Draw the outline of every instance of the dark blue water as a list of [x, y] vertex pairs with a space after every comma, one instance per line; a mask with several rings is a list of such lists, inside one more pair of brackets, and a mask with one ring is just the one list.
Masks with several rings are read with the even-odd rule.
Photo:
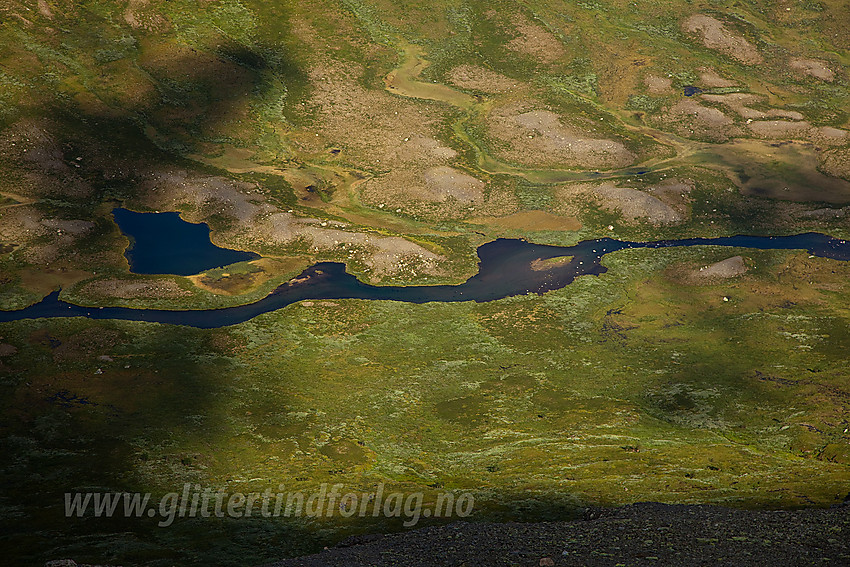
[[[18, 311], [0, 311], [0, 322], [31, 318], [80, 316], [95, 319], [118, 319], [184, 325], [202, 328], [214, 328], [236, 324], [296, 302], [309, 299], [359, 299], [400, 301], [414, 303], [467, 301], [486, 302], [510, 296], [544, 292], [564, 287], [580, 275], [600, 275], [607, 269], [599, 263], [605, 254], [629, 248], [661, 248], [706, 245], [768, 249], [803, 249], [816, 256], [845, 261], [850, 260], [850, 242], [815, 233], [777, 237], [744, 236], [671, 240], [644, 243], [619, 241], [608, 238], [583, 242], [571, 247], [539, 245], [519, 240], [502, 239], [482, 245], [478, 250], [480, 261], [478, 273], [463, 284], [434, 286], [373, 286], [361, 282], [346, 272], [344, 264], [327, 262], [314, 265], [290, 282], [279, 287], [266, 297], [249, 305], [209, 310], [174, 310], [136, 309], [120, 307], [85, 308], [59, 300], [59, 292], [54, 292], [39, 303]], [[531, 268], [533, 260], [552, 258], [560, 256], [574, 256], [568, 264], [543, 271], [536, 271]]]
[[131, 243], [125, 253], [132, 273], [191, 275], [238, 262], [256, 259], [261, 257], [254, 253], [221, 248], [211, 243], [209, 226], [205, 224], [194, 224], [182, 220], [177, 212], [157, 213], [139, 213], [116, 207], [112, 212], [115, 220], [122, 232], [129, 238]]
[[684, 96], [689, 97], [699, 94], [704, 91], [698, 87], [689, 85], [683, 87], [683, 92]]

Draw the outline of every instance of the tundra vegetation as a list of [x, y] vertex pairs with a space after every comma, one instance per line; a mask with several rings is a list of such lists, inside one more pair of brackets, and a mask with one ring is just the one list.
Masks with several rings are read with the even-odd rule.
[[[599, 0], [587, 2], [438, 0], [431, 2], [202, 0], [12, 0], [0, 5], [0, 308], [22, 308], [58, 288], [64, 300], [85, 305], [183, 309], [222, 307], [253, 302], [317, 261], [339, 261], [365, 282], [386, 285], [458, 284], [476, 272], [476, 246], [500, 236], [562, 245], [604, 236], [636, 240], [817, 231], [848, 239], [850, 194], [850, 6], [845, 2]], [[622, 251], [605, 257], [607, 274], [583, 277], [562, 290], [492, 302], [415, 305], [347, 300], [302, 302], [233, 327], [209, 330], [130, 322], [53, 319], [0, 323], [0, 398], [3, 406], [0, 539], [22, 563], [73, 556], [80, 563], [249, 565], [315, 550], [353, 533], [401, 528], [395, 518], [185, 519], [164, 530], [152, 519], [64, 519], [63, 492], [82, 490], [170, 493], [188, 482], [229, 491], [314, 490], [324, 482], [368, 493], [379, 483], [407, 492], [473, 491], [477, 520], [563, 518], [585, 505], [651, 501], [757, 507], [828, 506], [850, 492], [850, 392], [846, 362], [850, 339], [850, 265], [797, 252], [696, 247]], [[110, 217], [116, 205], [139, 211], [179, 211], [185, 220], [208, 223], [215, 245], [259, 253], [263, 258], [190, 276], [132, 274], [123, 253], [129, 243]]]

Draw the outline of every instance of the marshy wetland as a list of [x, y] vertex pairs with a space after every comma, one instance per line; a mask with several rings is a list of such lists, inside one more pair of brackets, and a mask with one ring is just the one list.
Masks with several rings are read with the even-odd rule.
[[[156, 498], [190, 484], [231, 492], [314, 491], [324, 483], [355, 491], [422, 492], [427, 504], [445, 491], [475, 494], [473, 521], [568, 519], [586, 508], [648, 501], [766, 509], [831, 506], [850, 494], [850, 285], [845, 239], [850, 238], [850, 8], [843, 2], [512, 2], [338, 0], [303, 3], [252, 0], [91, 2], [11, 1], [0, 6], [0, 465], [0, 542], [13, 562], [33, 565], [68, 557], [80, 563], [139, 565], [258, 565], [319, 550], [350, 535], [403, 529], [403, 517], [181, 518], [165, 529], [153, 518], [64, 517], [65, 492], [150, 492]], [[133, 245], [114, 209], [197, 227], [195, 245], [161, 228], [145, 227]], [[140, 262], [146, 236], [171, 254], [171, 264]]]

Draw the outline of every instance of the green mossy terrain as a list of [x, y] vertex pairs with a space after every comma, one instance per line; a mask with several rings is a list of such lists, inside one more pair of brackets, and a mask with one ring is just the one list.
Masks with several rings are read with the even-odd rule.
[[[22, 322], [2, 325], [3, 341], [20, 347], [15, 355], [3, 357], [5, 440], [6, 533], [24, 556], [75, 556], [80, 560], [153, 562], [257, 564], [353, 533], [399, 527], [391, 521], [327, 519], [177, 521], [174, 528], [155, 528], [155, 521], [68, 520], [62, 517], [62, 493], [89, 487], [112, 491], [170, 492], [188, 482], [245, 494], [283, 485], [289, 490], [315, 491], [321, 483], [340, 483], [350, 490], [371, 491], [379, 483], [407, 492], [473, 491], [478, 519], [552, 519], [585, 505], [655, 501], [679, 503], [715, 502], [738, 507], [797, 507], [841, 502], [848, 489], [846, 346], [850, 331], [844, 291], [833, 291], [849, 276], [845, 265], [800, 254], [706, 248], [628, 251], [609, 257], [605, 276], [581, 278], [562, 291], [485, 303], [411, 305], [343, 300], [294, 305], [235, 327], [209, 331], [137, 323], [64, 320]], [[717, 261], [739, 251], [757, 268], [734, 282], [683, 287], [677, 279], [680, 266]], [[109, 543], [90, 547], [78, 538], [90, 529], [113, 534]], [[68, 530], [45, 552], [39, 535], [43, 530]], [[198, 530], [221, 539], [218, 546], [202, 553]]]
[[[845, 2], [710, 1], [486, 2], [159, 0], [125, 2], [42, 0], [0, 4], [0, 309], [19, 309], [60, 288], [63, 300], [84, 305], [203, 309], [252, 303], [317, 261], [339, 261], [365, 282], [387, 285], [460, 283], [476, 273], [476, 247], [499, 236], [564, 245], [602, 236], [635, 240], [816, 231], [848, 239], [850, 211], [850, 9]], [[27, 565], [72, 556], [77, 562], [144, 565], [252, 565], [310, 552], [355, 533], [402, 529], [402, 518], [182, 518], [160, 529], [155, 518], [64, 518], [63, 494], [69, 491], [173, 492], [187, 483], [244, 494], [276, 487], [312, 492], [325, 482], [368, 493], [378, 485], [435, 499], [443, 490], [476, 495], [475, 520], [564, 520], [584, 506], [642, 502], [711, 503], [750, 508], [829, 506], [850, 493], [850, 390], [846, 359], [850, 346], [850, 264], [787, 251], [695, 247], [622, 251], [605, 257], [606, 274], [582, 277], [562, 290], [483, 303], [409, 304], [344, 300], [303, 302], [232, 327], [210, 330], [131, 322], [54, 319], [0, 323], [0, 487], [0, 541], [12, 561]], [[109, 214], [118, 205], [141, 211], [179, 211], [187, 221], [209, 223], [214, 244], [258, 252], [264, 259], [185, 277], [132, 275], [123, 253], [128, 243]], [[699, 269], [741, 255], [747, 272], [705, 279]]]

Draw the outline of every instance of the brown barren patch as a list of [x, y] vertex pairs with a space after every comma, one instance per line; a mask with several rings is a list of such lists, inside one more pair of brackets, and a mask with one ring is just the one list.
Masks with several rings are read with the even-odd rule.
[[734, 111], [744, 118], [753, 120], [762, 119], [770, 117], [785, 118], [793, 120], [802, 120], [804, 117], [800, 112], [781, 109], [770, 109], [766, 111], [761, 111], [750, 108], [746, 105], [762, 101], [764, 97], [752, 94], [744, 93], [719, 94], [718, 95], [708, 94], [701, 95], [702, 99], [708, 102], [712, 102], [722, 104]]
[[836, 177], [840, 177], [844, 179], [850, 180], [850, 148], [845, 147], [828, 151], [821, 154], [819, 162], [820, 168], [823, 172]]
[[683, 22], [682, 26], [685, 32], [699, 35], [706, 47], [716, 50], [745, 64], [750, 65], [762, 63], [763, 59], [755, 47], [741, 35], [731, 32], [717, 19], [701, 14], [694, 14]]
[[795, 58], [790, 61], [789, 66], [796, 71], [827, 82], [832, 82], [835, 77], [835, 72], [831, 69], [822, 61], [814, 59]]
[[645, 77], [644, 82], [649, 93], [657, 95], [670, 94], [674, 92], [672, 88], [672, 79], [665, 77], [661, 77], [650, 74]]
[[606, 168], [622, 167], [633, 163], [637, 157], [618, 141], [595, 137], [573, 125], [563, 124], [561, 116], [550, 111], [541, 109], [527, 110], [515, 104], [497, 109], [488, 117], [488, 132], [494, 138], [505, 143], [493, 150], [500, 157], [512, 162], [543, 167], [563, 166], [570, 167]]
[[712, 68], [699, 68], [700, 74], [699, 84], [709, 88], [727, 88], [736, 86], [736, 82], [726, 79], [721, 76]]
[[679, 263], [669, 266], [665, 271], [665, 276], [670, 280], [678, 284], [691, 286], [711, 284], [741, 276], [748, 271], [745, 259], [739, 255], [712, 264], [700, 266], [696, 266], [692, 263]]
[[[624, 221], [628, 223], [633, 223], [644, 221], [656, 225], [672, 225], [684, 221], [684, 215], [659, 198], [641, 190], [625, 187], [620, 187], [611, 182], [607, 182], [599, 185], [583, 184], [575, 184], [562, 187], [558, 192], [557, 197], [567, 203], [580, 201], [589, 198], [598, 202], [600, 206], [608, 210], [620, 212]], [[684, 191], [684, 184], [679, 190]]]
[[692, 273], [692, 278], [701, 280], [712, 279], [729, 279], [744, 274], [748, 269], [742, 256], [735, 256], [707, 266], [702, 267]]
[[662, 120], [667, 123], [671, 123], [679, 134], [685, 136], [697, 136], [714, 141], [725, 141], [738, 132], [732, 129], [735, 122], [720, 110], [700, 105], [697, 101], [689, 98], [679, 102], [663, 115]]
[[544, 63], [552, 63], [566, 56], [566, 50], [559, 40], [550, 32], [541, 26], [530, 21], [525, 16], [517, 15], [511, 21], [520, 35], [507, 44], [508, 48], [519, 53], [530, 55]]
[[809, 133], [811, 126], [807, 121], [799, 121], [793, 122], [782, 120], [767, 120], [765, 121], [756, 121], [749, 124], [750, 130], [758, 136], [766, 138], [779, 139], [805, 138]]
[[456, 86], [463, 89], [476, 90], [483, 92], [497, 94], [512, 91], [520, 87], [519, 83], [503, 75], [483, 67], [470, 65], [461, 65], [451, 70], [448, 75], [450, 82]]

